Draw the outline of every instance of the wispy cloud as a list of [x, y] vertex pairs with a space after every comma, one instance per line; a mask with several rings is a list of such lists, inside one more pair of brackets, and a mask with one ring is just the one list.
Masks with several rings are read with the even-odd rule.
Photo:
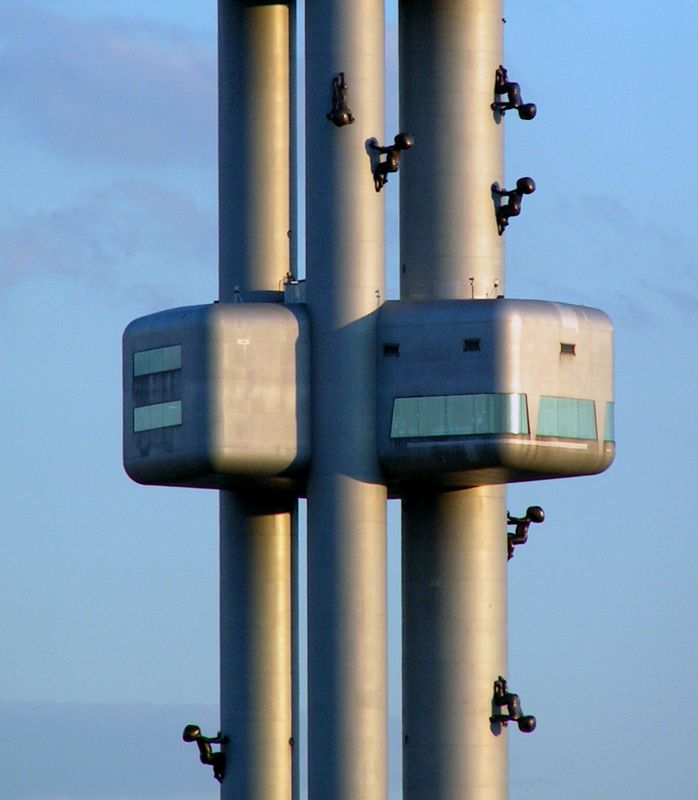
[[124, 164], [193, 163], [212, 162], [215, 157], [216, 73], [215, 43], [199, 43], [169, 27], [118, 20], [84, 20], [57, 14], [32, 3], [9, 2], [0, 9], [0, 93], [6, 125], [13, 124], [22, 136], [35, 140], [61, 155]]
[[664, 285], [652, 285], [648, 287], [648, 291], [658, 299], [662, 300], [687, 317], [696, 318], [698, 315], [698, 292], [695, 291], [695, 287], [686, 291], [681, 290], [678, 283], [674, 288]]
[[631, 325], [642, 325], [666, 315], [667, 309], [684, 317], [694, 317], [698, 306], [698, 255], [690, 238], [677, 224], [673, 227], [658, 220], [667, 218], [636, 210], [631, 203], [610, 195], [593, 195], [563, 200], [560, 205], [563, 217], [568, 227], [576, 232], [579, 247], [574, 255], [584, 261], [592, 280], [605, 287], [604, 302], [615, 306], [616, 312]]
[[583, 195], [578, 198], [579, 203], [590, 215], [616, 233], [618, 237], [627, 242], [642, 242], [644, 247], [650, 241], [664, 250], [683, 257], [687, 256], [687, 242], [675, 231], [669, 230], [654, 217], [638, 213], [632, 206], [616, 197], [605, 195]]
[[[48, 275], [69, 278], [108, 288], [120, 287], [139, 282], [158, 282], [166, 291], [168, 282], [173, 283], [186, 272], [202, 267], [212, 273], [217, 262], [217, 237], [215, 216], [199, 210], [187, 196], [153, 183], [131, 181], [115, 183], [88, 195], [75, 204], [51, 213], [41, 212], [25, 218], [12, 227], [0, 230], [0, 290], [5, 290], [26, 279]], [[140, 274], [144, 264], [148, 267], [146, 274]]]

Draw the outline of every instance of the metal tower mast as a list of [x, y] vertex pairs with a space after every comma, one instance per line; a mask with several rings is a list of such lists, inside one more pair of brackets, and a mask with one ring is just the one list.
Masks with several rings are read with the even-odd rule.
[[[290, 251], [298, 238], [295, 208], [295, 0], [219, 0], [220, 299], [212, 304], [161, 311], [131, 322], [124, 335], [124, 465], [129, 475], [140, 483], [220, 489], [221, 732], [207, 738], [193, 722], [183, 732], [221, 782], [222, 800], [299, 800], [298, 679], [297, 499], [308, 497], [308, 779], [310, 800], [387, 800], [386, 500], [395, 496], [403, 502], [403, 704], [405, 800], [507, 800], [507, 730], [536, 727], [507, 685], [506, 562], [544, 512], [533, 505], [522, 518], [506, 511], [506, 483], [600, 473], [614, 460], [612, 326], [605, 314], [594, 309], [554, 302], [504, 299], [504, 231], [536, 184], [526, 176], [505, 189], [502, 148], [504, 115], [530, 121], [536, 112], [502, 65], [502, 0], [399, 0], [401, 133], [384, 138], [384, 0], [305, 0], [305, 185], [307, 280], [298, 281]], [[384, 193], [400, 168], [400, 301], [385, 301]]]
[[[292, 522], [295, 518], [295, 498], [283, 491], [256, 490], [220, 492], [220, 628], [221, 724], [235, 750], [235, 757], [228, 758], [222, 798], [291, 798], [292, 774]], [[219, 5], [219, 278], [221, 303], [263, 301], [278, 294], [283, 279], [290, 269], [290, 30], [287, 4], [249, 3], [242, 0], [220, 0]]]
[[[387, 654], [386, 489], [375, 447], [376, 370], [375, 345], [378, 306], [385, 295], [384, 197], [373, 190], [365, 141], [383, 135], [384, 99], [384, 0], [306, 0], [306, 24], [306, 213], [307, 303], [312, 322], [312, 432], [313, 452], [308, 481], [308, 591], [309, 797], [317, 798], [383, 800], [387, 792]], [[354, 123], [338, 127], [328, 121], [331, 82], [342, 73], [349, 88]]]
[[[402, 495], [403, 625], [403, 795], [405, 800], [473, 798], [480, 800], [503, 800], [507, 795], [507, 736], [494, 736], [487, 725], [473, 724], [490, 716], [492, 676], [507, 675], [506, 491], [504, 485], [454, 489], [416, 485]], [[402, 300], [480, 300], [504, 295], [504, 246], [492, 219], [491, 183], [503, 180], [503, 126], [495, 123], [491, 108], [494, 72], [503, 61], [502, 2], [494, 0], [484, 3], [471, 0], [400, 0], [400, 126], [414, 134], [417, 144], [400, 173], [400, 295]]]

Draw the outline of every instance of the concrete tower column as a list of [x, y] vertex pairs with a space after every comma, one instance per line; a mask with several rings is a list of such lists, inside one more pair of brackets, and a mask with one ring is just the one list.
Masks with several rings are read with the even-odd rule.
[[506, 676], [507, 566], [506, 533], [506, 487], [492, 486], [460, 491], [403, 495], [403, 729], [405, 737], [403, 756], [404, 800], [503, 800], [507, 797], [508, 774], [506, 733], [494, 736], [489, 721], [494, 680], [501, 674]]
[[[406, 491], [403, 495], [403, 776], [405, 800], [505, 800], [508, 793], [506, 734], [494, 735], [489, 724], [494, 679], [506, 673], [506, 488], [488, 486], [458, 491]], [[496, 67], [502, 62], [502, 9], [500, 0], [400, 0], [400, 44], [401, 128], [414, 134], [415, 146], [401, 170], [401, 299], [492, 299], [504, 293], [503, 239], [498, 235], [490, 184], [503, 181], [502, 132], [491, 111]]]
[[[223, 491], [220, 503], [221, 726], [228, 736], [226, 776], [221, 787], [222, 800], [292, 800], [292, 548], [295, 544], [295, 497], [268, 491], [261, 493]], [[219, 0], [219, 128], [220, 298], [223, 303], [235, 301], [237, 289], [245, 302], [275, 299], [289, 268], [289, 152], [290, 148], [289, 5], [258, 0]]]
[[219, 254], [220, 300], [233, 301], [236, 285], [245, 300], [264, 299], [264, 295], [253, 296], [253, 292], [280, 291], [289, 268], [290, 232], [290, 81], [289, 4], [262, 0], [219, 0], [218, 11], [219, 39]]
[[[307, 299], [312, 321], [312, 459], [308, 490], [308, 613], [309, 797], [314, 800], [387, 800], [386, 531], [386, 492], [377, 462], [375, 436], [375, 312], [385, 296], [384, 196], [375, 192], [366, 142], [373, 136], [383, 142], [384, 94], [384, 10], [382, 0], [307, 0], [306, 5], [306, 231]], [[332, 106], [332, 81], [342, 71], [349, 88], [348, 103], [356, 122], [337, 129], [326, 117]]]
[[221, 491], [220, 516], [220, 545], [221, 611], [220, 634], [221, 660], [221, 728], [228, 736], [226, 775], [221, 787], [222, 800], [292, 800], [292, 704], [291, 651], [292, 645], [291, 536], [292, 500], [282, 497], [259, 496]]
[[495, 123], [491, 107], [496, 69], [502, 61], [502, 0], [400, 0], [399, 32], [400, 40], [400, 105], [401, 127], [414, 135], [415, 145], [401, 169], [400, 256], [401, 299], [493, 298], [504, 293], [504, 241], [497, 231], [491, 188], [493, 181], [503, 183], [503, 125]]

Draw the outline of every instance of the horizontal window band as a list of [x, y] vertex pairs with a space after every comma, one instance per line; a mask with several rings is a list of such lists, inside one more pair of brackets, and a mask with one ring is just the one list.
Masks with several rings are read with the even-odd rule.
[[587, 440], [597, 440], [595, 405], [593, 400], [543, 396], [540, 399], [537, 430], [537, 436]]
[[529, 434], [526, 394], [472, 394], [459, 395], [398, 398], [394, 399], [390, 438], [417, 438], [498, 434]]
[[140, 432], [168, 427], [178, 426], [182, 424], [182, 402], [180, 400], [171, 402], [162, 403], [138, 407], [134, 408], [133, 415], [133, 426], [134, 432]]
[[174, 370], [181, 369], [181, 345], [174, 345], [137, 352], [133, 353], [133, 375], [136, 377]]

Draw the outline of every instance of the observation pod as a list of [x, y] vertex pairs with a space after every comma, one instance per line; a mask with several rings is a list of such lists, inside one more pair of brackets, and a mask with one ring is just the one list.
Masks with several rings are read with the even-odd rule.
[[459, 489], [485, 485], [586, 475], [602, 472], [611, 464], [615, 451], [613, 424], [613, 334], [611, 322], [603, 312], [591, 308], [544, 301], [499, 299], [490, 301], [387, 302], [380, 313], [378, 449], [393, 494], [400, 495], [400, 487], [414, 485]]
[[163, 311], [131, 322], [124, 335], [124, 466], [129, 476], [140, 483], [217, 489], [248, 488], [298, 491], [303, 488], [310, 455], [310, 335], [307, 314], [303, 305], [286, 306], [272, 303], [227, 304], [218, 303]]

